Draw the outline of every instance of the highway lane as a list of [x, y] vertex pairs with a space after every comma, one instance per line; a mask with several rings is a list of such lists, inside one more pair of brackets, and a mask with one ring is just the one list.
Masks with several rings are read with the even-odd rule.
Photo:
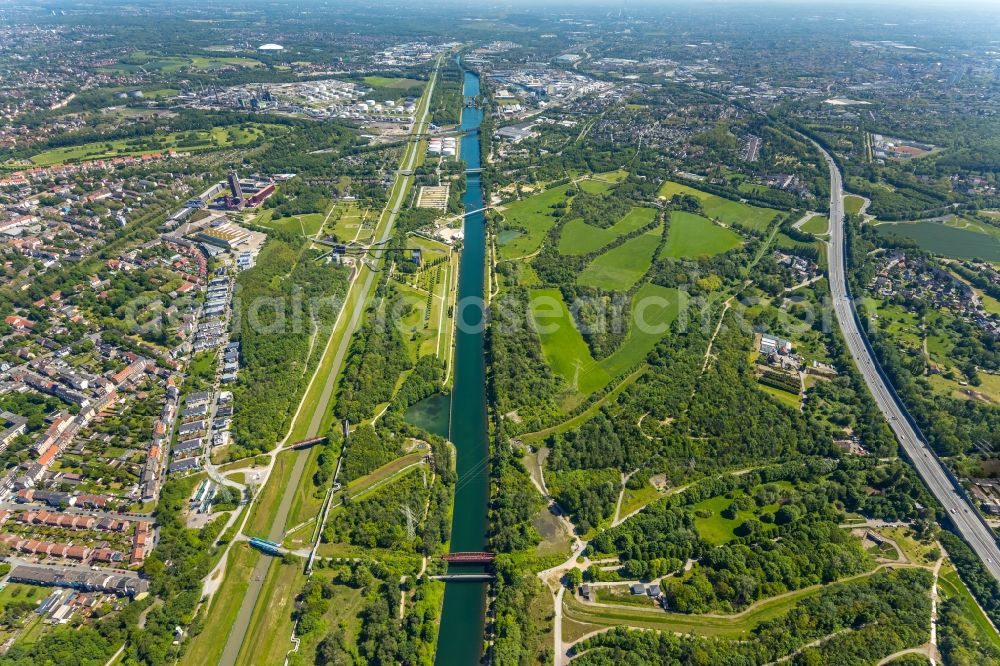
[[944, 508], [958, 531], [972, 547], [994, 577], [1000, 580], [1000, 552], [995, 535], [978, 514], [934, 452], [907, 419], [892, 390], [880, 374], [878, 364], [867, 345], [854, 314], [847, 287], [845, 267], [845, 243], [842, 175], [831, 156], [819, 145], [815, 144], [827, 161], [831, 177], [829, 277], [835, 314], [850, 352], [869, 389], [907, 455], [928, 487]]

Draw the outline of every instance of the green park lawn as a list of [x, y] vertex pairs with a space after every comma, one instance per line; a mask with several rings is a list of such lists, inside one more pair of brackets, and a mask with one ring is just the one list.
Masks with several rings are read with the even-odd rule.
[[651, 222], [655, 218], [656, 212], [653, 208], [636, 207], [613, 225], [607, 228], [602, 228], [587, 224], [582, 218], [573, 219], [564, 226], [560, 238], [558, 249], [561, 254], [573, 256], [583, 255], [605, 246], [621, 236], [634, 231]]
[[[210, 130], [196, 130], [189, 132], [162, 133], [134, 139], [120, 139], [88, 143], [80, 145], [55, 148], [35, 154], [30, 161], [37, 166], [49, 166], [71, 162], [164, 152], [172, 149], [181, 152], [193, 152], [251, 143], [264, 134], [261, 129], [251, 126], [217, 127]], [[182, 140], [192, 135], [196, 140], [192, 142]]]
[[520, 234], [505, 237], [501, 235], [500, 255], [502, 259], [515, 259], [537, 251], [549, 229], [555, 224], [557, 218], [553, 214], [553, 205], [565, 201], [570, 185], [563, 185], [509, 204], [505, 207], [503, 214], [509, 225], [516, 227]]
[[862, 197], [855, 195], [845, 195], [844, 200], [844, 209], [847, 214], [858, 214], [860, 211], [864, 203], [864, 199]]
[[[506, 260], [517, 259], [533, 253], [539, 249], [547, 233], [557, 221], [553, 206], [567, 200], [569, 191], [575, 186], [569, 183], [548, 189], [521, 200], [512, 202], [503, 207], [503, 215], [510, 228], [502, 230], [498, 235], [501, 259]], [[585, 191], [595, 194], [607, 192], [622, 172], [613, 172], [577, 181], [578, 186]]]
[[764, 230], [769, 226], [779, 212], [773, 209], [754, 206], [738, 201], [731, 200], [671, 181], [665, 181], [659, 192], [659, 196], [668, 199], [677, 193], [693, 195], [701, 201], [704, 212], [708, 217], [722, 221], [725, 225], [739, 224], [747, 228], [758, 230]]
[[[777, 504], [766, 506], [757, 510], [739, 511], [734, 519], [729, 519], [723, 516], [722, 512], [731, 504], [733, 500], [721, 495], [701, 501], [693, 506], [693, 511], [706, 510], [712, 513], [708, 518], [695, 517], [695, 526], [700, 536], [706, 541], [714, 545], [722, 545], [736, 538], [735, 531], [745, 520], [756, 517], [761, 513], [772, 511], [777, 508]], [[770, 529], [774, 527], [765, 525], [765, 529]]]
[[529, 306], [533, 324], [539, 332], [543, 353], [548, 364], [558, 374], [578, 393], [589, 394], [607, 384], [611, 378], [591, 355], [589, 347], [576, 327], [559, 289], [532, 289]]
[[668, 333], [670, 325], [677, 317], [686, 301], [686, 294], [675, 288], [667, 288], [647, 282], [639, 288], [633, 297], [631, 308], [631, 318], [626, 339], [617, 350], [601, 362], [609, 376], [615, 377], [637, 365], [645, 359], [662, 337]]
[[254, 223], [270, 228], [281, 230], [306, 236], [312, 236], [319, 232], [326, 216], [324, 213], [312, 213], [273, 219], [274, 208], [262, 214]]
[[740, 236], [731, 230], [719, 226], [702, 216], [683, 211], [672, 211], [670, 217], [670, 227], [664, 251], [665, 256], [676, 258], [697, 258], [717, 255], [737, 247], [742, 243]]
[[418, 86], [423, 86], [426, 82], [421, 80], [402, 77], [367, 76], [363, 79], [366, 84], [374, 88], [392, 88], [404, 90]]
[[650, 230], [597, 257], [582, 271], [577, 280], [579, 284], [599, 288], [610, 291], [624, 291], [630, 289], [646, 272], [652, 264], [653, 256], [660, 241], [662, 230], [662, 225]]
[[813, 216], [801, 226], [802, 231], [817, 235], [828, 233], [829, 221], [827, 215], [818, 214]]

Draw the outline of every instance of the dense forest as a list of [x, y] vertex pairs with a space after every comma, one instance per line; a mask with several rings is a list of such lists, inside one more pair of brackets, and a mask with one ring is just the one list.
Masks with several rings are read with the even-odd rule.
[[[923, 570], [907, 569], [891, 572], [880, 572], [858, 582], [831, 585], [797, 603], [788, 613], [776, 619], [763, 622], [750, 632], [749, 640], [719, 640], [668, 633], [616, 628], [583, 641], [576, 648], [577, 658], [573, 661], [583, 666], [642, 666], [665, 665], [762, 666], [790, 654], [795, 655], [787, 662], [792, 666], [807, 666], [813, 664], [852, 664], [871, 663], [905, 648], [923, 644], [929, 637], [927, 618], [930, 612], [931, 573]], [[804, 647], [815, 641], [817, 646]]]
[[[233, 433], [236, 444], [232, 457], [242, 457], [271, 449], [283, 437], [294, 408], [309, 379], [309, 371], [316, 362], [319, 354], [310, 354], [310, 338], [326, 339], [335, 320], [346, 290], [348, 274], [346, 268], [314, 260], [314, 251], [307, 250], [300, 236], [283, 236], [275, 232], [265, 246], [254, 267], [241, 273], [237, 279], [238, 295], [234, 303], [234, 329], [232, 337], [241, 343], [241, 370], [235, 390], [237, 408], [233, 421]], [[323, 349], [323, 344], [315, 344], [315, 349]]]

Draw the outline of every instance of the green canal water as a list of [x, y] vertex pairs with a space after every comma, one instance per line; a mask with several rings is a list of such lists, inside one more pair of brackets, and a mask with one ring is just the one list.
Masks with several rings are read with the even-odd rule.
[[[486, 545], [488, 499], [488, 449], [483, 320], [484, 269], [485, 261], [485, 219], [481, 212], [466, 216], [464, 224], [464, 242], [460, 264], [456, 318], [455, 380], [451, 401], [450, 438], [456, 446], [458, 477], [451, 537], [451, 551], [483, 551]], [[486, 592], [486, 584], [467, 582], [447, 582], [436, 655], [436, 666], [472, 666], [479, 663], [483, 641]], [[483, 117], [481, 109], [465, 107], [462, 114], [461, 128], [471, 131], [461, 139], [460, 154], [469, 169], [480, 168], [479, 127]], [[465, 210], [480, 210], [484, 205], [479, 174], [468, 174], [463, 203]], [[478, 74], [466, 71], [464, 82], [464, 94], [467, 99], [478, 96], [480, 87]], [[483, 566], [450, 565], [449, 573], [483, 572]]]

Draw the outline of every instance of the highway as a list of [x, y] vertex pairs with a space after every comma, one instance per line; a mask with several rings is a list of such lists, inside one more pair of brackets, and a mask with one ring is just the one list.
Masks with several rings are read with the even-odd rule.
[[842, 176], [836, 163], [824, 149], [814, 142], [829, 166], [831, 181], [829, 275], [834, 311], [849, 350], [869, 389], [905, 452], [932, 493], [942, 505], [958, 531], [971, 546], [994, 577], [1000, 580], [1000, 554], [995, 535], [978, 514], [935, 453], [907, 419], [901, 406], [880, 373], [878, 363], [870, 351], [854, 313], [846, 281], [845, 262], [845, 242]]

